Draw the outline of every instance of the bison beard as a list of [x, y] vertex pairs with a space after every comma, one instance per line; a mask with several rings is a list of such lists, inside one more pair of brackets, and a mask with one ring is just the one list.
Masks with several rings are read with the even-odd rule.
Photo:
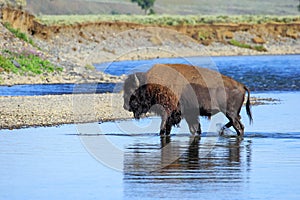
[[134, 118], [139, 119], [142, 114], [146, 114], [148, 112], [152, 112], [162, 117], [162, 121], [160, 131], [160, 135], [165, 135], [163, 134], [170, 135], [171, 127], [179, 124], [181, 120], [181, 112], [179, 108], [178, 100], [177, 100], [169, 89], [157, 84], [147, 84], [143, 85], [134, 91], [130, 98], [129, 103], [130, 110], [134, 113]]
[[160, 130], [160, 135], [169, 135], [171, 131], [172, 126], [180, 124], [181, 118], [186, 118], [191, 133], [201, 133], [201, 129], [198, 116], [205, 116], [209, 117], [221, 111], [230, 120], [223, 128], [234, 127], [238, 135], [244, 136], [244, 127], [240, 120], [240, 111], [244, 101], [244, 96], [247, 91], [248, 97], [246, 104], [246, 110], [251, 123], [252, 117], [250, 109], [250, 92], [244, 85], [228, 77], [211, 70], [203, 68], [180, 64], [156, 64], [148, 72], [132, 74], [128, 76], [124, 83], [124, 108], [129, 111], [133, 112], [136, 119], [140, 118], [142, 114], [149, 112], [153, 112], [162, 118]]

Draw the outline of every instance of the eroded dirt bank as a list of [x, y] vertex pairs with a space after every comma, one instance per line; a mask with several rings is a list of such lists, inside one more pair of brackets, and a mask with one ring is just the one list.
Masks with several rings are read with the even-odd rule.
[[[2, 18], [3, 22], [10, 22], [12, 26], [30, 34], [39, 47], [44, 51], [52, 55], [52, 61], [59, 62], [70, 62], [83, 66], [90, 63], [119, 60], [143, 59], [161, 57], [196, 56], [246, 55], [261, 54], [300, 54], [300, 21], [289, 23], [246, 24], [209, 24], [190, 26], [192, 25], [164, 26], [154, 26], [122, 22], [103, 22], [85, 23], [69, 25], [51, 26], [46, 26], [38, 22], [34, 16], [22, 11], [14, 10], [7, 8], [2, 10]], [[264, 47], [263, 51], [258, 51], [254, 49], [241, 48], [229, 44], [232, 39], [244, 43], [254, 46], [261, 45]]]

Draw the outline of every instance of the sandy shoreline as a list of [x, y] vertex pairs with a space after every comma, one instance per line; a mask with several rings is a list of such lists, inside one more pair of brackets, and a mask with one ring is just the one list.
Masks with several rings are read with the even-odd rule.
[[133, 116], [124, 110], [121, 102], [117, 102], [111, 103], [114, 101], [121, 101], [122, 99], [121, 94], [116, 94], [108, 93], [106, 94], [91, 94], [57, 95], [33, 96], [4, 97], [0, 97], [1, 106], [0, 111], [0, 129], [11, 129], [28, 127], [33, 126], [51, 126], [63, 124], [97, 122], [119, 119], [129, 118]]
[[[0, 129], [15, 129], [28, 127], [45, 126], [52, 126], [66, 124], [111, 121], [133, 118], [133, 114], [123, 109], [123, 101], [122, 94], [118, 93], [106, 93], [104, 94], [83, 94], [61, 95], [30, 96], [17, 96], [13, 97], [9, 96], [8, 97], [0, 96], [1, 107], [0, 108]], [[251, 100], [252, 105], [258, 105], [277, 102], [277, 99], [264, 99], [252, 97]]]

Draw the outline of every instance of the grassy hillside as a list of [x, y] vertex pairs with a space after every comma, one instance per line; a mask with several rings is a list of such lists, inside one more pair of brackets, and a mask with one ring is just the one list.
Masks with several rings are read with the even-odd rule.
[[38, 19], [42, 24], [51, 25], [68, 25], [77, 23], [88, 22], [98, 22], [102, 21], [109, 22], [131, 22], [140, 24], [157, 25], [166, 25], [170, 26], [185, 25], [215, 24], [218, 23], [242, 23], [259, 24], [271, 22], [281, 22], [285, 23], [296, 22], [300, 22], [300, 16], [273, 16], [243, 15], [227, 16], [223, 16], [201, 15], [202, 16], [194, 15], [150, 15], [146, 16], [140, 15], [55, 15], [57, 16], [49, 15], [43, 15], [38, 17]]
[[[297, 9], [297, 5], [299, 5], [299, 0], [264, 0], [260, 1], [246, 0], [232, 0], [228, 1], [218, 0], [163, 0], [157, 0], [155, 4], [155, 11], [160, 14], [181, 14], [188, 15], [186, 14], [197, 15], [245, 15], [249, 14], [260, 15], [299, 15], [300, 13]], [[31, 11], [36, 14], [144, 14], [137, 5], [130, 2], [130, 0], [47, 0], [43, 1], [39, 0], [27, 0], [28, 8]]]

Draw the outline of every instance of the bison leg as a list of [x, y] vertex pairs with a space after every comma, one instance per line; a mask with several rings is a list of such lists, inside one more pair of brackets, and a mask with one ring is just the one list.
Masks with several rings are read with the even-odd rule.
[[226, 114], [226, 116], [229, 120], [229, 121], [223, 128], [221, 132], [222, 133], [225, 128], [225, 127], [227, 128], [231, 128], [229, 127], [233, 126], [235, 130], [236, 131], [238, 136], [243, 136], [244, 134], [244, 127], [240, 120], [242, 118], [239, 115], [235, 117], [232, 117], [232, 115]]
[[199, 120], [197, 116], [195, 117], [188, 116], [190, 117], [186, 117], [186, 120], [188, 124], [190, 132], [193, 134], [197, 133], [198, 134], [200, 135], [201, 133], [201, 126]]
[[219, 134], [222, 135], [224, 135], [224, 132], [226, 128], [230, 128], [233, 124], [232, 121], [230, 121], [222, 127]]
[[244, 126], [241, 122], [239, 118], [241, 117], [238, 118], [237, 117], [233, 123], [233, 126], [237, 133], [237, 135], [243, 137], [244, 135]]
[[171, 130], [172, 126], [172, 125], [169, 120], [167, 120], [166, 129], [166, 134], [167, 136], [170, 135]]
[[162, 119], [160, 130], [160, 135], [162, 136], [166, 135], [170, 135], [171, 130], [172, 126], [171, 119], [170, 117], [163, 116]]
[[166, 118], [165, 120], [162, 116], [162, 120], [160, 128], [160, 136], [164, 136], [166, 131]]

